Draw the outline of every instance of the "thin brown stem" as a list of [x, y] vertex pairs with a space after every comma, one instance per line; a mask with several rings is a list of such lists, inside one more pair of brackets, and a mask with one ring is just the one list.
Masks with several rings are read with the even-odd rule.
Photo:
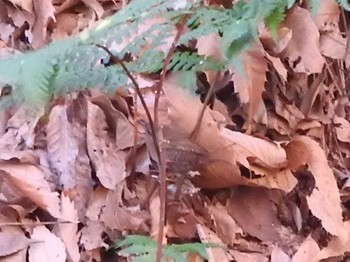
[[[159, 164], [160, 190], [159, 188], [160, 200], [159, 228], [157, 242], [157, 251], [156, 262], [161, 262], [162, 256], [163, 239], [165, 223], [166, 197], [166, 164], [164, 159], [162, 156], [162, 150], [161, 145], [159, 145], [160, 151]], [[184, 30], [187, 21], [190, 15], [185, 15], [182, 19], [178, 27], [177, 33], [174, 39], [167, 55], [164, 62], [156, 92], [154, 106], [154, 122], [156, 131], [159, 131], [158, 112], [159, 102], [167, 70], [172, 57], [175, 51], [176, 46], [178, 41]]]
[[151, 131], [151, 135], [153, 140], [157, 156], [160, 160], [160, 153], [159, 144], [157, 138], [154, 121], [153, 123], [151, 114], [143, 97], [142, 93], [138, 84], [136, 80], [120, 58], [110, 52], [110, 50], [104, 46], [97, 44], [96, 46], [103, 49], [103, 50], [107, 52], [111, 59], [114, 64], [119, 64], [125, 72], [126, 74], [133, 84], [135, 88], [134, 88], [136, 93], [139, 98], [144, 109], [146, 113], [147, 118], [149, 122]]
[[218, 78], [219, 73], [218, 71], [216, 75], [216, 79], [214, 82], [210, 87], [206, 95], [205, 100], [203, 103], [201, 110], [198, 115], [196, 123], [194, 128], [190, 135], [190, 139], [191, 139], [195, 140], [197, 136], [203, 119], [205, 111], [213, 94], [214, 94], [215, 84], [216, 83]]

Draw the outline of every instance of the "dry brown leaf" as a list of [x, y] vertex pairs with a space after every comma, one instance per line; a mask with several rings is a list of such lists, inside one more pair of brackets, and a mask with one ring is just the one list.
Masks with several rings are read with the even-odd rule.
[[319, 47], [319, 39], [320, 35], [317, 26], [313, 20], [309, 11], [298, 6], [294, 6], [288, 11], [287, 16], [283, 24], [285, 26], [292, 30], [292, 38], [287, 47], [281, 54], [284, 59], [288, 59], [290, 65], [296, 73], [304, 73], [309, 74], [316, 73], [320, 73], [323, 67], [325, 61], [320, 52]]
[[[220, 36], [216, 33], [211, 33], [211, 34], [203, 36], [199, 38], [198, 38], [196, 46], [198, 51], [198, 54], [203, 55], [209, 57], [209, 56], [214, 58], [219, 61], [223, 61], [223, 57], [220, 46]], [[218, 72], [214, 71], [205, 71], [209, 85], [213, 85], [216, 79], [217, 75]]]
[[66, 262], [66, 256], [65, 247], [62, 241], [58, 237], [53, 234], [44, 226], [39, 226], [34, 228], [30, 238], [37, 243], [31, 245], [29, 249], [29, 262], [42, 262], [46, 261], [55, 262]]
[[311, 262], [316, 260], [316, 257], [320, 250], [315, 240], [309, 235], [304, 241], [301, 245], [298, 250], [294, 255], [292, 259], [292, 262], [302, 262], [309, 261]]
[[282, 228], [282, 225], [279, 221], [272, 207], [270, 197], [267, 190], [262, 188], [256, 188], [240, 187], [235, 190], [227, 204], [228, 212], [242, 228], [244, 232], [248, 233], [250, 235], [258, 238], [263, 241], [272, 241], [276, 242], [281, 240], [280, 232]]
[[317, 255], [316, 259], [315, 260], [319, 261], [324, 260], [330, 258], [343, 256], [345, 252], [349, 252], [350, 248], [350, 222], [346, 221], [345, 223], [344, 221], [345, 227], [345, 231], [347, 235], [347, 239], [345, 242], [338, 238], [337, 237], [333, 237], [325, 248], [321, 249], [321, 250]]
[[100, 19], [103, 17], [104, 13], [104, 9], [103, 7], [98, 1], [94, 0], [82, 0], [82, 2], [83, 2], [88, 6], [93, 9], [96, 14], [99, 20]]
[[258, 262], [256, 261], [263, 262], [267, 262], [270, 260], [264, 255], [259, 253], [247, 252], [246, 253], [238, 251], [232, 250], [230, 252], [234, 258], [236, 262]]
[[338, 25], [339, 21], [340, 11], [338, 3], [336, 0], [323, 0], [319, 2], [319, 5], [317, 9], [317, 13], [314, 19], [316, 23], [320, 30], [321, 31], [332, 31], [339, 28]]
[[208, 211], [211, 215], [216, 226], [216, 232], [222, 241], [226, 244], [230, 246], [233, 246], [236, 242], [237, 235], [243, 235], [243, 230], [229, 214], [227, 208], [218, 203], [214, 206], [209, 206]]
[[22, 163], [35, 164], [39, 164], [39, 157], [36, 153], [35, 151], [31, 150], [18, 151], [14, 151], [2, 150], [0, 153], [0, 160], [6, 160], [17, 159]]
[[289, 169], [277, 170], [279, 171], [274, 170], [266, 169], [256, 166], [250, 166], [251, 171], [258, 175], [264, 176], [260, 178], [256, 178], [248, 182], [250, 183], [247, 184], [262, 186], [271, 189], [280, 189], [287, 193], [288, 193], [294, 189], [298, 182], [291, 171]]
[[262, 93], [265, 87], [264, 87], [266, 79], [267, 65], [267, 61], [264, 56], [264, 52], [262, 46], [255, 43], [246, 53], [242, 54], [242, 59], [244, 72], [244, 76], [237, 71], [236, 70], [233, 78], [235, 90], [238, 94], [243, 104], [249, 104], [247, 112], [248, 116], [247, 124], [250, 124], [251, 120], [255, 120], [259, 123], [267, 123], [266, 114], [266, 109], [262, 99]]
[[67, 114], [67, 106], [65, 105], [61, 106], [57, 104], [52, 110], [49, 117], [49, 121], [46, 128], [47, 138], [48, 157], [54, 172], [56, 172], [59, 178], [60, 183], [64, 189], [73, 188], [76, 184], [75, 169], [76, 159], [78, 155], [79, 151], [78, 147], [78, 143], [76, 139], [73, 134], [72, 126], [68, 119]]
[[103, 111], [106, 117], [106, 121], [109, 127], [116, 135], [115, 142], [118, 150], [129, 148], [134, 146], [134, 128], [131, 124], [127, 118], [121, 111], [117, 110], [106, 95], [98, 95], [98, 96], [91, 98], [91, 102], [99, 106]]
[[151, 224], [150, 237], [153, 239], [157, 239], [157, 235], [158, 237], [160, 222], [159, 224], [160, 212], [160, 201], [159, 190], [157, 189], [158, 190], [154, 190], [149, 200], [149, 207], [151, 219]]
[[54, 15], [55, 9], [52, 4], [51, 0], [32, 0], [33, 2], [34, 12], [35, 18], [35, 22], [32, 29], [33, 38], [32, 42], [32, 46], [35, 48], [39, 48], [47, 44], [47, 25], [50, 20], [50, 19], [55, 20], [55, 16]]
[[62, 217], [65, 221], [69, 221], [71, 223], [61, 223], [54, 226], [53, 232], [58, 236], [59, 236], [65, 245], [68, 255], [71, 261], [76, 262], [80, 261], [80, 256], [78, 243], [80, 237], [80, 233], [78, 233], [78, 213], [74, 206], [74, 204], [68, 197], [61, 193], [61, 211]]
[[[221, 136], [218, 126], [207, 109], [204, 113], [203, 119], [197, 135], [193, 142], [210, 152], [213, 161], [206, 166], [201, 172], [201, 176], [195, 178], [197, 184], [206, 187], [225, 187], [236, 184], [246, 184], [245, 179], [241, 177], [237, 162], [247, 162], [242, 153], [240, 148]], [[201, 111], [203, 106], [198, 99], [192, 97], [185, 91], [177, 86], [176, 74], [168, 78], [164, 84], [164, 89], [169, 108], [168, 116], [172, 122], [185, 137], [189, 137], [195, 126], [198, 116]]]
[[37, 205], [51, 214], [53, 217], [60, 218], [61, 216], [59, 200], [57, 192], [52, 192], [49, 185], [44, 178], [44, 174], [42, 170], [37, 167], [33, 165], [27, 164], [21, 164], [15, 161], [8, 161], [0, 163], [0, 171], [10, 182], [14, 186], [23, 194]]
[[286, 27], [280, 26], [280, 27], [277, 32], [278, 37], [278, 41], [275, 40], [271, 33], [271, 31], [266, 28], [262, 28], [259, 32], [259, 38], [268, 54], [270, 54], [274, 57], [280, 55], [281, 51], [282, 53], [288, 45], [292, 38], [292, 30]]
[[85, 226], [84, 226], [80, 232], [81, 233], [80, 244], [82, 244], [86, 250], [91, 250], [96, 249], [102, 246], [104, 242], [102, 238], [102, 234], [106, 229], [104, 224], [103, 226], [103, 223], [95, 221], [88, 221]]
[[5, 232], [0, 232], [0, 257], [2, 257], [10, 255], [15, 253], [28, 247], [32, 241], [26, 237], [23, 233]]
[[52, 40], [59, 40], [67, 37], [79, 31], [78, 24], [79, 16], [69, 13], [59, 13], [61, 14], [56, 15], [56, 26], [51, 35]]
[[88, 109], [87, 132], [87, 141], [88, 153], [94, 168], [96, 171], [96, 175], [104, 187], [113, 190], [117, 184], [123, 181], [127, 174], [126, 173], [125, 159], [126, 155], [123, 151], [118, 150], [114, 140], [113, 140], [108, 132], [108, 127], [106, 123], [106, 118], [101, 108], [94, 104], [88, 101]]
[[340, 196], [336, 180], [332, 171], [327, 162], [327, 159], [324, 152], [317, 142], [313, 141], [311, 138], [301, 136], [293, 139], [286, 147], [286, 149], [289, 166], [292, 170], [296, 170], [302, 166], [307, 165], [308, 169], [314, 177], [315, 181], [315, 187], [310, 195], [306, 197], [308, 205], [313, 215], [320, 219], [323, 226], [329, 233], [340, 238], [341, 240], [345, 240], [345, 235]]
[[[222, 137], [226, 138], [231, 144], [240, 145], [242, 149], [246, 150], [245, 157], [249, 159], [249, 163], [254, 163], [260, 166], [273, 169], [279, 169], [286, 166], [287, 162], [286, 153], [282, 147], [275, 143], [241, 133], [242, 132], [237, 132], [226, 129], [221, 130]], [[248, 168], [250, 167], [246, 166]]]
[[337, 136], [337, 137], [341, 142], [350, 143], [350, 123], [344, 118], [339, 117], [335, 116], [334, 119], [335, 128]]
[[11, 117], [8, 121], [6, 128], [7, 128], [7, 132], [0, 138], [0, 149], [6, 149], [12, 151], [16, 150], [23, 147], [23, 140], [28, 148], [33, 148], [33, 146], [36, 134], [35, 131], [35, 127], [41, 115], [40, 111], [38, 114], [37, 114], [25, 107], [20, 107]]
[[33, 0], [9, 0], [9, 2], [10, 2], [15, 6], [17, 6], [30, 13], [33, 13]]
[[346, 58], [347, 67], [349, 64], [349, 54], [346, 54], [347, 38], [344, 38], [339, 30], [336, 31], [328, 32], [327, 32], [321, 35], [320, 40], [320, 50], [323, 55], [334, 59], [341, 59]]
[[103, 207], [105, 206], [107, 195], [109, 191], [101, 186], [99, 186], [95, 188], [95, 189], [91, 194], [89, 198], [88, 208], [87, 209], [86, 213], [86, 217], [90, 219], [92, 221], [98, 221]]
[[284, 65], [279, 58], [274, 57], [270, 55], [266, 52], [264, 54], [267, 58], [272, 63], [274, 68], [278, 73], [280, 77], [281, 77], [283, 82], [287, 81], [287, 70]]
[[278, 97], [275, 101], [275, 110], [278, 115], [282, 117], [287, 121], [288, 121], [289, 125], [290, 128], [295, 129], [295, 128], [299, 122], [305, 118], [303, 114], [294, 104], [290, 104], [283, 101]]
[[107, 194], [105, 205], [102, 210], [102, 212], [99, 221], [102, 221], [105, 225], [111, 229], [114, 229], [122, 231], [125, 230], [135, 230], [139, 229], [141, 225], [150, 219], [150, 217], [148, 213], [144, 211], [141, 211], [139, 206], [128, 207], [124, 205], [122, 200], [123, 188], [125, 185], [125, 183], [120, 183], [114, 191], [109, 190]]
[[204, 225], [197, 224], [196, 226], [198, 234], [199, 237], [202, 243], [214, 243], [219, 245], [222, 247], [214, 248], [208, 248], [206, 249], [208, 256], [208, 262], [214, 262], [218, 261], [227, 262], [232, 261], [231, 258], [224, 248], [225, 246], [217, 235], [207, 227]]
[[271, 253], [271, 262], [290, 262], [291, 260], [291, 259], [278, 245], [274, 245], [273, 249]]

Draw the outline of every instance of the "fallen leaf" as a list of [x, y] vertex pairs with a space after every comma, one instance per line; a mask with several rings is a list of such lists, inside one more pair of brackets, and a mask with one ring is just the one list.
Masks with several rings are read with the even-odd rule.
[[44, 226], [38, 226], [33, 229], [33, 233], [31, 235], [31, 239], [37, 243], [31, 245], [29, 249], [29, 262], [41, 262], [45, 261], [56, 262], [66, 262], [66, 256], [65, 247], [62, 241], [58, 237], [53, 234]]
[[298, 250], [294, 255], [292, 259], [292, 262], [298, 262], [311, 261], [315, 261], [315, 259], [320, 250], [317, 243], [315, 241], [311, 236], [310, 234], [304, 241], [301, 245]]
[[273, 210], [268, 192], [268, 190], [261, 188], [255, 188], [242, 187], [235, 189], [234, 193], [229, 200], [227, 204], [228, 212], [242, 228], [244, 232], [248, 233], [250, 235], [258, 238], [263, 241], [280, 241], [281, 237], [279, 232], [282, 226]]
[[54, 226], [53, 232], [60, 237], [66, 247], [67, 253], [71, 261], [77, 262], [80, 261], [80, 256], [78, 243], [79, 241], [80, 235], [78, 232], [78, 213], [74, 206], [74, 204], [68, 197], [61, 193], [61, 209], [62, 219], [71, 223], [62, 223]]
[[35, 21], [32, 31], [33, 35], [33, 39], [32, 44], [34, 48], [39, 48], [46, 44], [47, 42], [47, 25], [50, 20], [55, 20], [55, 16], [54, 15], [55, 9], [53, 6], [51, 1], [47, 0], [32, 0], [34, 9]]
[[37, 167], [33, 165], [17, 163], [13, 161], [9, 161], [0, 163], [0, 171], [16, 188], [37, 205], [48, 212], [54, 217], [59, 218], [61, 217], [60, 207], [60, 203], [57, 192], [52, 192], [49, 185], [44, 178], [44, 174], [42, 170]]
[[77, 141], [73, 134], [72, 126], [67, 117], [67, 106], [65, 105], [61, 106], [57, 104], [52, 110], [49, 117], [49, 121], [47, 125], [46, 131], [47, 135], [47, 143], [49, 160], [53, 169], [57, 174], [59, 178], [60, 183], [63, 187], [65, 189], [73, 188], [76, 184], [76, 178], [75, 169], [76, 159], [78, 155], [79, 150]]
[[108, 129], [105, 116], [101, 108], [88, 101], [88, 109], [87, 132], [87, 143], [88, 153], [92, 163], [96, 171], [96, 175], [104, 187], [113, 190], [126, 176], [125, 160], [126, 154], [122, 151], [118, 150], [116, 145], [107, 130]]
[[248, 118], [247, 123], [250, 124], [251, 120], [255, 120], [259, 123], [267, 123], [266, 114], [266, 109], [262, 99], [262, 93], [265, 88], [266, 75], [267, 69], [267, 61], [264, 56], [264, 52], [262, 46], [255, 43], [246, 53], [242, 54], [242, 60], [244, 72], [243, 74], [236, 70], [234, 75], [233, 80], [235, 87], [235, 92], [237, 92], [243, 104], [248, 104], [248, 111], [247, 109]]
[[315, 180], [315, 186], [310, 196], [306, 196], [308, 205], [313, 215], [320, 219], [322, 224], [326, 231], [333, 235], [338, 237], [343, 240], [345, 239], [345, 235], [340, 196], [336, 180], [332, 171], [327, 162], [326, 156], [324, 152], [317, 142], [308, 137], [302, 136], [293, 139], [286, 147], [287, 156], [289, 165], [292, 170], [296, 170], [302, 166], [306, 165], [313, 176]]
[[26, 248], [30, 246], [31, 240], [27, 238], [24, 234], [17, 233], [15, 234], [12, 232], [0, 232], [0, 257], [8, 256]]
[[319, 47], [319, 39], [320, 35], [317, 26], [313, 20], [309, 11], [298, 6], [294, 6], [287, 12], [287, 16], [282, 25], [292, 29], [292, 38], [287, 47], [281, 54], [283, 58], [287, 58], [290, 65], [296, 73], [305, 73], [307, 74], [320, 73], [323, 67], [325, 61], [320, 52]]

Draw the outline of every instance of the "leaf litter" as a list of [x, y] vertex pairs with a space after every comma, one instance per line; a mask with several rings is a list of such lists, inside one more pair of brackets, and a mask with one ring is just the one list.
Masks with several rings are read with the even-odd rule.
[[[241, 56], [244, 73], [232, 67], [226, 73], [204, 72], [207, 84], [216, 86], [213, 106], [205, 111], [195, 136], [191, 136], [203, 106], [199, 99], [183, 88], [183, 73], [172, 73], [167, 76], [159, 108], [163, 144], [166, 149], [168, 197], [164, 243], [175, 243], [196, 241], [222, 243], [228, 249], [208, 249], [209, 261], [318, 261], [331, 258], [335, 261], [346, 261], [350, 252], [349, 193], [350, 144], [349, 98], [343, 93], [348, 80], [341, 71], [348, 69], [347, 38], [340, 24], [341, 13], [335, 0], [322, 1], [316, 15], [301, 6], [295, 6], [289, 10], [284, 21], [277, 31], [278, 42], [263, 28], [259, 28], [259, 41]], [[127, 234], [143, 234], [156, 238], [159, 231], [158, 223], [160, 204], [155, 154], [148, 128], [144, 110], [131, 89], [129, 96], [107, 95], [93, 91], [72, 94], [53, 102], [51, 110], [44, 116], [33, 116], [23, 107], [0, 113], [0, 259], [8, 261], [107, 261], [108, 246]], [[43, 46], [52, 40], [64, 38], [80, 31], [99, 19], [120, 9], [125, 4], [114, 1], [44, 1], [0, 1], [1, 54]], [[222, 58], [218, 45], [218, 35], [211, 34], [198, 41], [196, 47], [200, 54]], [[137, 75], [146, 103], [151, 111], [154, 107], [154, 80]], [[150, 20], [138, 28], [140, 33], [148, 29], [156, 20]], [[126, 261], [113, 252], [113, 261]], [[200, 261], [192, 253], [187, 261]], [[162, 48], [167, 51], [171, 44], [168, 40]], [[27, 43], [21, 40], [23, 35], [27, 37]]]

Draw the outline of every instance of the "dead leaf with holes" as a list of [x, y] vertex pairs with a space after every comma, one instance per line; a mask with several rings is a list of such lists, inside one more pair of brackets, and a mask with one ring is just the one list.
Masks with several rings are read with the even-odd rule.
[[341, 241], [345, 241], [346, 235], [343, 220], [340, 196], [335, 177], [327, 162], [327, 159], [324, 152], [317, 142], [313, 141], [311, 138], [301, 136], [293, 139], [286, 147], [288, 163], [291, 170], [297, 170], [306, 165], [308, 170], [311, 172], [315, 180], [315, 185], [310, 196], [306, 196], [308, 205], [313, 215], [320, 219], [325, 230], [334, 236], [338, 237]]

